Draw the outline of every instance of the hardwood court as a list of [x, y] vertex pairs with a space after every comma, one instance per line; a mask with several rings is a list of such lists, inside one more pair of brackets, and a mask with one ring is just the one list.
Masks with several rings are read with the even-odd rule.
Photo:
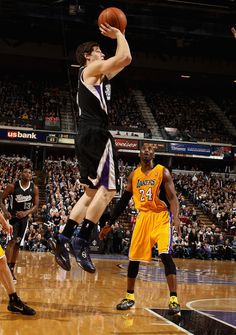
[[[136, 287], [136, 309], [124, 312], [116, 311], [115, 306], [123, 298], [126, 291], [126, 277], [127, 259], [107, 259], [102, 255], [92, 255], [97, 271], [94, 275], [86, 273], [78, 267], [72, 258], [72, 269], [69, 273], [59, 268], [55, 263], [53, 255], [46, 253], [21, 252], [16, 273], [18, 281], [16, 288], [23, 300], [37, 310], [35, 318], [11, 313], [7, 311], [7, 297], [4, 289], [0, 287], [0, 335], [34, 335], [38, 334], [61, 335], [82, 335], [135, 334], [139, 335], [162, 334], [218, 334], [236, 335], [236, 322], [235, 318], [236, 306], [236, 263], [232, 261], [206, 261], [175, 259], [178, 269], [178, 293], [184, 319], [183, 323], [174, 324], [166, 314], [166, 310], [169, 298], [162, 265], [158, 261], [154, 261], [149, 265], [142, 265]], [[188, 330], [184, 329], [188, 322]]]

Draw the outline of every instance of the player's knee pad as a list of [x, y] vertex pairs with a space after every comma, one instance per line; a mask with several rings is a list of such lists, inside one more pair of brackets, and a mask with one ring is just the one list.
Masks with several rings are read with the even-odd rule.
[[176, 275], [176, 267], [171, 256], [172, 255], [166, 254], [162, 253], [164, 254], [160, 254], [160, 257], [163, 263], [165, 270], [165, 274], [166, 276], [171, 275]]
[[131, 278], [136, 278], [139, 270], [139, 263], [141, 262], [137, 261], [130, 261], [128, 267], [128, 277]]

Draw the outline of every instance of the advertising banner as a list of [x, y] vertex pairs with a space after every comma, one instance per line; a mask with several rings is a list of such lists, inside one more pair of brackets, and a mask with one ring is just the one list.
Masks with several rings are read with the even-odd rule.
[[[236, 146], [226, 145], [208, 144], [164, 141], [158, 140], [158, 141], [141, 138], [114, 138], [115, 144], [118, 150], [122, 150], [128, 152], [134, 151], [139, 151], [143, 144], [151, 145], [157, 153], [163, 153], [163, 155], [177, 156], [199, 158], [220, 159], [232, 159], [236, 160]], [[24, 144], [37, 144], [41, 145], [45, 144], [47, 145], [68, 146], [75, 146], [76, 133], [64, 133], [53, 131], [42, 131], [31, 129], [33, 130], [18, 128], [4, 128], [6, 127], [0, 129], [0, 140], [12, 143], [16, 142]]]
[[32, 131], [24, 130], [4, 129], [0, 129], [0, 139], [16, 141], [20, 141], [39, 142], [45, 142], [46, 140], [47, 133]]
[[114, 130], [110, 130], [110, 132], [113, 136], [114, 137], [118, 136], [127, 137], [125, 136], [133, 137], [144, 138], [144, 134], [145, 135], [143, 132], [139, 132], [134, 130], [135, 131], [130, 131]]
[[210, 145], [199, 144], [191, 143], [178, 143], [174, 142], [176, 143], [169, 143], [169, 152], [190, 155], [188, 154], [193, 155], [210, 156], [211, 154], [211, 149]]
[[65, 144], [74, 145], [75, 143], [75, 135], [73, 134], [66, 134], [60, 133], [46, 132], [30, 130], [26, 130], [4, 129], [0, 129], [0, 139], [5, 140], [21, 142], [25, 142], [46, 143], [61, 144]]
[[127, 139], [115, 138], [114, 141], [115, 139], [115, 144], [118, 150], [119, 149], [124, 149], [128, 151], [129, 150], [138, 150], [138, 140]]

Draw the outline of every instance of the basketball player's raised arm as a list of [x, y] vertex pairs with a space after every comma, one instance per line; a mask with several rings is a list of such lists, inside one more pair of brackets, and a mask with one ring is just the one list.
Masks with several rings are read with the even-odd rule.
[[116, 52], [114, 57], [124, 57], [124, 62], [125, 60], [124, 66], [121, 66], [117, 71], [113, 70], [109, 73], [107, 75], [108, 79], [111, 79], [119, 73], [123, 68], [131, 63], [132, 59], [132, 58], [129, 46], [124, 34], [121, 33], [117, 35], [117, 45]]
[[174, 184], [170, 173], [168, 169], [165, 168], [163, 174], [163, 181], [167, 198], [170, 204], [170, 210], [173, 216], [173, 224], [178, 234], [180, 230], [179, 210], [179, 202], [176, 193]]
[[125, 67], [130, 64], [132, 59], [128, 43], [124, 35], [120, 31], [119, 29], [109, 26], [101, 25], [100, 29], [103, 35], [117, 40], [117, 46], [115, 55], [106, 60], [98, 60], [93, 62], [86, 67], [84, 71], [84, 78], [86, 81], [86, 77], [90, 77], [102, 75], [106, 75], [110, 79], [114, 77], [118, 73]]

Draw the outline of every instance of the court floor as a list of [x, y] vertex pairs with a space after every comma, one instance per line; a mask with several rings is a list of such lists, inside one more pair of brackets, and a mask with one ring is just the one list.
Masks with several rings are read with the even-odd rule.
[[7, 311], [7, 296], [4, 289], [0, 286], [0, 335], [22, 335], [35, 334], [64, 335], [92, 335], [109, 334], [124, 335], [129, 334], [144, 335], [157, 334], [232, 335], [236, 334], [236, 261], [211, 261], [175, 259], [178, 270], [178, 294], [182, 310], [182, 317], [177, 319], [170, 318], [167, 313], [167, 306], [169, 297], [162, 264], [157, 259], [150, 263], [141, 265], [135, 291], [136, 299], [136, 307], [129, 311], [116, 311], [115, 306], [125, 296], [126, 288], [127, 258], [101, 255], [91, 255], [98, 271], [94, 274], [86, 273], [78, 267], [74, 259], [72, 259], [72, 270], [68, 273], [58, 267], [54, 260], [54, 256], [50, 253], [28, 252], [24, 251], [20, 253], [16, 274], [18, 280], [16, 287], [19, 296], [37, 311], [36, 317], [29, 317], [11, 313]]

